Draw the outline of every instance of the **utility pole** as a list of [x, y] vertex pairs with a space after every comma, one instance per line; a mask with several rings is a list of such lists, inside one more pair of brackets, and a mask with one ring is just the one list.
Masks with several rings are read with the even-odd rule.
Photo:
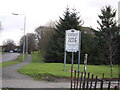
[[[23, 15], [24, 17], [24, 35], [23, 48], [23, 56], [22, 59], [24, 63], [24, 59], [25, 49], [25, 36], [26, 24], [26, 16], [23, 14], [12, 13], [12, 15]], [[26, 50], [26, 52], [27, 52], [27, 51]]]

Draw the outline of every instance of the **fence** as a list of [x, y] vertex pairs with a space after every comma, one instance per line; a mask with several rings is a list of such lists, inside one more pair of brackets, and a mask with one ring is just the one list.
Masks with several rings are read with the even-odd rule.
[[118, 77], [117, 81], [112, 81], [112, 79], [106, 79], [105, 80], [104, 75], [103, 73], [102, 78], [100, 78], [97, 76], [96, 76], [93, 74], [88, 73], [84, 72], [79, 72], [78, 70], [78, 73], [75, 69], [74, 71], [72, 67], [71, 70], [71, 90], [104, 90], [104, 88], [107, 88], [105, 90], [118, 90], [119, 89], [120, 81], [120, 73], [119, 75], [119, 79]]

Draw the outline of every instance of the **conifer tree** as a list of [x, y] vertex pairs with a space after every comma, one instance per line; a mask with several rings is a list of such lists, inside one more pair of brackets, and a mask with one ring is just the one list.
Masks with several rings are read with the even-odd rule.
[[100, 27], [101, 28], [97, 28], [100, 30], [96, 33], [96, 35], [98, 39], [99, 47], [99, 52], [100, 50], [99, 56], [100, 54], [102, 58], [100, 58], [104, 61], [106, 61], [105, 63], [110, 65], [111, 69], [111, 78], [112, 76], [113, 68], [113, 64], [115, 59], [115, 55], [117, 50], [117, 46], [115, 46], [119, 43], [116, 42], [116, 38], [118, 37], [116, 37], [118, 34], [118, 29], [116, 25], [116, 23], [117, 23], [115, 19], [116, 11], [114, 8], [113, 10], [111, 6], [107, 6], [101, 9], [101, 15], [98, 15], [98, 16], [100, 20], [101, 21], [97, 21]]
[[56, 62], [61, 63], [63, 62], [64, 52], [64, 46], [65, 34], [65, 30], [72, 29], [76, 29], [78, 30], [82, 23], [82, 20], [80, 20], [80, 16], [78, 16], [78, 11], [77, 13], [75, 9], [71, 12], [69, 8], [68, 7], [64, 13], [63, 18], [61, 17], [60, 16], [59, 21], [56, 25], [54, 29], [54, 32], [52, 38], [49, 42], [49, 43], [45, 57], [47, 63], [48, 62]]

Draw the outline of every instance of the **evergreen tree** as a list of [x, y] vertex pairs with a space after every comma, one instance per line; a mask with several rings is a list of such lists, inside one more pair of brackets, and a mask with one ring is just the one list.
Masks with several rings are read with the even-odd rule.
[[69, 8], [67, 8], [63, 16], [64, 16], [63, 18], [61, 17], [59, 18], [59, 22], [57, 23], [55, 29], [54, 27], [54, 32], [52, 38], [49, 43], [45, 57], [47, 63], [48, 62], [57, 62], [61, 63], [63, 62], [64, 54], [64, 46], [65, 34], [65, 30], [72, 29], [77, 29], [78, 31], [80, 24], [81, 26], [82, 21], [78, 15], [78, 14], [75, 9], [71, 12], [70, 12]]
[[120, 26], [119, 24], [118, 29], [117, 42], [118, 43], [117, 46], [117, 52], [115, 56], [115, 64], [118, 64], [120, 69], [120, 59], [119, 61], [120, 57]]
[[[82, 31], [81, 40], [81, 44], [82, 42], [81, 49], [81, 63], [85, 62], [84, 61], [84, 58], [85, 54], [88, 54], [88, 64], [96, 64], [97, 65], [102, 63], [98, 61], [100, 60], [96, 57], [98, 53], [97, 52], [97, 40], [96, 40], [94, 35], [86, 33], [85, 34], [82, 30], [81, 33]], [[94, 32], [94, 31], [93, 30], [93, 32]]]
[[118, 34], [118, 29], [116, 25], [115, 14], [116, 16], [116, 11], [114, 8], [113, 10], [111, 6], [107, 6], [101, 9], [101, 15], [98, 15], [98, 16], [100, 20], [101, 21], [97, 21], [100, 27], [99, 29], [98, 27], [99, 30], [96, 34], [97, 37], [99, 42], [98, 41], [99, 49], [99, 55], [101, 55], [101, 57], [102, 61], [106, 61], [105, 64], [109, 64], [111, 68], [111, 76], [112, 78], [113, 64], [115, 61], [115, 55], [117, 48], [117, 46], [115, 46], [119, 43], [116, 42], [116, 38], [118, 37], [116, 37]]

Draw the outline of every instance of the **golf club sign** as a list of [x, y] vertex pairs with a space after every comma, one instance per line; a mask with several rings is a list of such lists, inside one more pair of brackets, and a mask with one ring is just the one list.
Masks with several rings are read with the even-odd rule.
[[75, 52], [79, 51], [79, 31], [75, 30], [76, 29], [72, 29], [70, 30], [66, 30], [66, 39], [65, 48], [67, 52]]
[[66, 30], [65, 35], [65, 43], [64, 56], [64, 71], [66, 71], [66, 58], [67, 52], [71, 52], [72, 54], [71, 64], [73, 68], [74, 62], [74, 53], [77, 52], [78, 52], [78, 71], [80, 71], [80, 66], [79, 68], [80, 64], [80, 53], [81, 39], [81, 32], [77, 30], [73, 29], [69, 29], [71, 30]]

